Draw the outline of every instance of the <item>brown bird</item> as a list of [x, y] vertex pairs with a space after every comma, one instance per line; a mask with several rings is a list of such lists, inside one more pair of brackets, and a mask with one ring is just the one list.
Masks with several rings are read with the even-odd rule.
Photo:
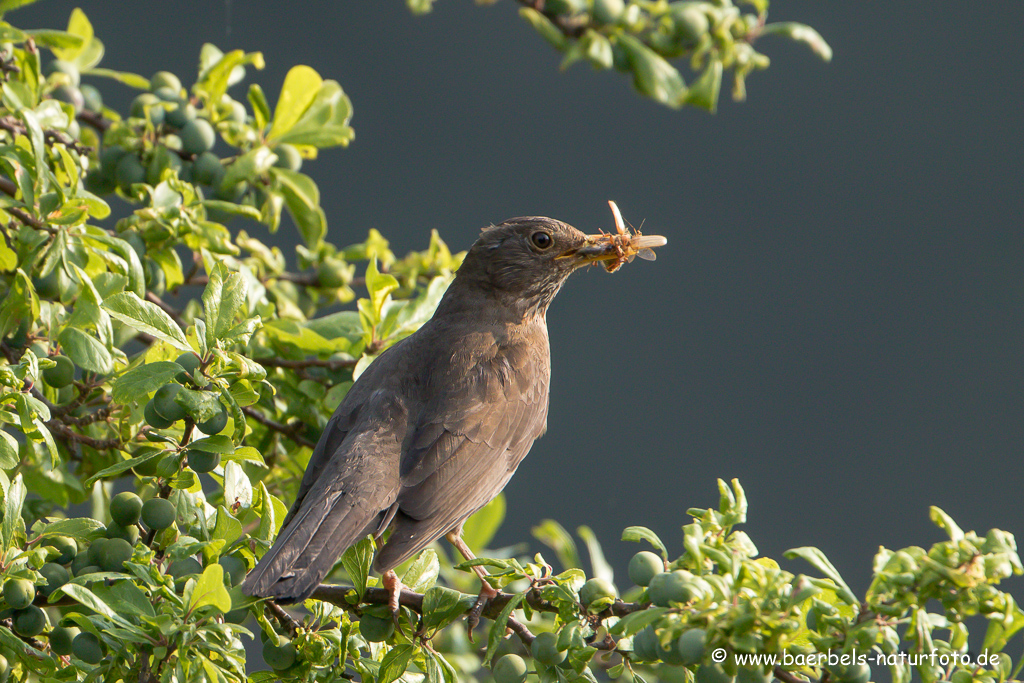
[[[275, 542], [242, 584], [246, 594], [297, 603], [311, 595], [344, 551], [370, 533], [380, 538], [388, 528], [392, 533], [373, 561], [393, 593], [395, 610], [400, 584], [392, 569], [444, 534], [468, 560], [472, 555], [460, 537], [463, 521], [494, 498], [505, 486], [546, 426], [549, 399], [550, 355], [545, 311], [569, 275], [582, 266], [602, 262], [610, 271], [637, 253], [651, 259], [649, 248], [665, 244], [664, 238], [626, 234], [613, 204], [620, 233], [587, 236], [565, 223], [545, 217], [521, 217], [484, 229], [468, 253], [432, 318], [418, 331], [381, 354], [356, 381], [328, 423], [310, 459], [296, 499]], [[481, 599], [495, 594], [478, 568], [483, 585]]]

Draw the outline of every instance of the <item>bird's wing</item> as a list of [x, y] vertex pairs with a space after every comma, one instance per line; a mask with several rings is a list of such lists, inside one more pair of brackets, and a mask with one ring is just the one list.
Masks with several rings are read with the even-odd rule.
[[391, 536], [375, 561], [378, 569], [395, 566], [483, 506], [501, 491], [534, 442], [545, 430], [548, 402], [548, 358], [546, 345], [522, 344], [506, 349], [478, 363], [428, 402], [408, 437], [401, 464], [401, 490], [398, 496], [399, 509]]
[[326, 575], [343, 551], [379, 525], [382, 515], [394, 502], [398, 494], [402, 436], [405, 432], [406, 416], [404, 407], [394, 395], [379, 390], [371, 396], [363, 418], [358, 420], [352, 430], [335, 438], [334, 433], [327, 434], [318, 447], [320, 458], [311, 480], [272, 547], [245, 580], [242, 590], [251, 595], [274, 597], [285, 602], [302, 600], [309, 595]]

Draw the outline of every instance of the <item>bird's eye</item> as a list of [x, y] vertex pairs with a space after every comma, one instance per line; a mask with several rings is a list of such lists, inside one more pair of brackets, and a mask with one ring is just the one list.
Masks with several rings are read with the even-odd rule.
[[536, 248], [543, 250], [550, 248], [552, 246], [553, 242], [552, 236], [548, 233], [543, 231], [539, 231], [532, 234], [530, 239]]

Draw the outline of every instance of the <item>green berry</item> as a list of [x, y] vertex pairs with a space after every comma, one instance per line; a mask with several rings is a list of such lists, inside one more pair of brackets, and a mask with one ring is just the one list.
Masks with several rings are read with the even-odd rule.
[[80, 571], [75, 572], [75, 576], [84, 576], [90, 574], [94, 574], [102, 572], [102, 568], [96, 565], [90, 564], [89, 565], [82, 567]]
[[382, 642], [392, 637], [395, 631], [395, 627], [393, 619], [380, 617], [369, 614], [364, 614], [359, 621], [359, 630], [361, 635], [369, 642]]
[[273, 641], [269, 640], [263, 645], [262, 651], [264, 660], [270, 667], [276, 671], [281, 671], [289, 668], [296, 662], [297, 656], [297, 652], [295, 646], [290, 642], [286, 642], [281, 645], [275, 645]]
[[124, 526], [115, 522], [113, 522], [107, 526], [105, 533], [106, 538], [111, 539], [119, 538], [124, 540], [134, 546], [138, 541], [140, 533], [138, 527], [134, 524]]
[[217, 453], [209, 453], [201, 451], [191, 450], [188, 456], [188, 465], [195, 473], [207, 473], [211, 472], [219, 466], [221, 461], [221, 455]]
[[56, 654], [64, 656], [72, 654], [72, 645], [73, 641], [81, 632], [79, 628], [74, 626], [56, 626], [49, 632], [49, 641], [51, 650]]
[[733, 683], [734, 677], [725, 672], [723, 668], [720, 664], [706, 664], [699, 667], [694, 678], [694, 683]]
[[[124, 563], [132, 558], [133, 550], [133, 546], [129, 541], [123, 538], [112, 538], [106, 539], [106, 543], [101, 546], [101, 550], [98, 554], [98, 564], [104, 571], [111, 572], [122, 572], [124, 569]], [[94, 543], [94, 548], [98, 541]]]
[[182, 388], [178, 383], [171, 383], [165, 385], [158, 389], [153, 398], [154, 408], [158, 414], [173, 423], [184, 418], [186, 414], [185, 408], [174, 399]]
[[274, 151], [278, 158], [273, 165], [276, 167], [298, 172], [301, 168], [302, 164], [302, 158], [297, 148], [292, 145], [283, 143], [275, 146]]
[[5, 682], [8, 680], [10, 673], [10, 666], [8, 660], [2, 655], [0, 655], [0, 681]]
[[112, 518], [116, 523], [125, 526], [136, 524], [141, 517], [143, 503], [140, 497], [133, 492], [125, 491], [114, 496], [111, 500], [109, 511]]
[[176, 579], [181, 579], [196, 574], [202, 574], [203, 568], [199, 561], [191, 557], [187, 557], [170, 563], [167, 568], [166, 573]]
[[49, 597], [53, 592], [67, 583], [71, 579], [67, 569], [58, 564], [50, 562], [43, 565], [39, 570], [40, 574], [44, 577], [45, 581], [39, 592], [45, 597]]
[[150, 91], [155, 91], [162, 88], [167, 88], [176, 93], [180, 93], [182, 86], [180, 79], [173, 73], [166, 71], [158, 71], [150, 78]]
[[224, 167], [221, 163], [219, 157], [209, 151], [204, 151], [197, 156], [194, 162], [193, 173], [193, 179], [195, 183], [213, 186], [219, 186], [226, 172]]
[[218, 563], [223, 567], [225, 575], [229, 580], [231, 587], [240, 584], [247, 574], [247, 566], [244, 560], [235, 555], [224, 555], [219, 558]]
[[736, 683], [771, 683], [774, 679], [772, 674], [763, 670], [759, 667], [737, 667]]
[[116, 183], [124, 190], [128, 192], [133, 184], [145, 183], [146, 177], [146, 171], [138, 157], [133, 154], [126, 154], [117, 163], [115, 174]]
[[525, 683], [527, 676], [528, 668], [523, 658], [514, 654], [507, 654], [500, 658], [493, 666], [492, 673], [495, 683]]
[[36, 591], [35, 585], [31, 580], [11, 578], [4, 583], [3, 590], [4, 599], [8, 606], [14, 609], [24, 609], [31, 605], [35, 597]]
[[44, 369], [42, 373], [44, 379], [49, 386], [56, 388], [61, 388], [70, 385], [74, 379], [75, 367], [73, 362], [67, 356], [59, 355], [51, 358], [55, 362], [55, 366]]
[[60, 554], [51, 561], [61, 565], [66, 565], [76, 559], [78, 551], [78, 546], [74, 539], [64, 536], [56, 536], [47, 538], [44, 542], [44, 545], [57, 549]]
[[611, 24], [615, 23], [625, 10], [625, 5], [624, 0], [594, 0], [593, 9], [593, 15], [595, 20], [601, 24]]
[[92, 562], [89, 556], [88, 548], [83, 548], [76, 556], [72, 562], [70, 568], [73, 575], [77, 576], [81, 574], [83, 568], [90, 566]]
[[167, 111], [165, 117], [165, 122], [174, 128], [180, 129], [188, 123], [196, 118], [196, 112], [195, 108], [192, 104], [185, 102], [181, 102], [178, 106]]
[[698, 664], [703, 660], [706, 647], [706, 634], [704, 630], [700, 629], [691, 629], [682, 633], [677, 642], [676, 646], [683, 664], [688, 666]]
[[227, 413], [222, 404], [218, 402], [216, 406], [218, 412], [208, 419], [198, 424], [199, 429], [205, 434], [210, 436], [218, 434], [226, 427], [227, 421]]
[[663, 559], [658, 555], [652, 552], [646, 551], [641, 551], [633, 556], [628, 565], [628, 575], [635, 585], [646, 587], [655, 576], [664, 572], [665, 570]]
[[637, 633], [633, 638], [633, 642], [634, 654], [637, 660], [643, 662], [652, 662], [658, 660], [660, 648], [655, 630], [652, 626], [648, 626]]
[[683, 44], [688, 46], [697, 43], [703, 35], [708, 33], [710, 26], [708, 16], [702, 8], [702, 2], [675, 2], [670, 5], [670, 11], [669, 15], [674, 25], [676, 34]]
[[199, 369], [202, 363], [201, 359], [196, 354], [187, 352], [180, 355], [175, 361], [179, 365], [184, 368], [185, 372], [177, 374], [176, 379], [181, 384], [191, 381], [195, 371]]
[[168, 500], [161, 498], [153, 498], [144, 502], [141, 513], [141, 520], [151, 529], [164, 529], [169, 527], [175, 522], [176, 512], [174, 505]]
[[46, 624], [46, 619], [45, 615], [41, 609], [33, 604], [23, 609], [15, 610], [13, 617], [13, 629], [19, 635], [25, 637], [33, 637], [42, 633]]
[[580, 600], [584, 606], [589, 606], [599, 600], [607, 598], [613, 598], [617, 595], [614, 585], [604, 579], [592, 578], [585, 583], [579, 592]]
[[180, 134], [182, 145], [182, 151], [188, 154], [200, 154], [209, 150], [213, 147], [216, 141], [216, 134], [210, 123], [204, 119], [195, 119], [186, 123], [181, 127]]
[[144, 411], [144, 417], [146, 422], [151, 426], [157, 429], [165, 429], [171, 427], [173, 422], [166, 419], [157, 412], [155, 408], [154, 401], [150, 400], [146, 405]]
[[136, 118], [146, 118], [147, 110], [160, 109], [162, 112], [162, 107], [159, 106], [162, 100], [151, 93], [142, 93], [135, 98], [130, 105], [129, 112], [130, 116]]
[[551, 632], [543, 632], [538, 634], [530, 647], [532, 655], [539, 662], [547, 666], [555, 666], [561, 663], [566, 659], [567, 651], [560, 651], [557, 646], [558, 634]]
[[691, 573], [681, 570], [656, 575], [650, 581], [647, 590], [648, 596], [655, 605], [662, 607], [667, 607], [672, 603], [687, 603], [693, 598], [693, 591], [690, 583], [693, 577]]
[[50, 92], [50, 97], [55, 100], [69, 104], [73, 107], [75, 114], [80, 113], [84, 107], [84, 98], [81, 92], [76, 86], [70, 85], [61, 85]]
[[101, 112], [103, 104], [101, 92], [95, 86], [88, 84], [80, 85], [80, 90], [82, 94], [85, 108], [86, 110], [94, 112]]
[[247, 120], [247, 111], [244, 104], [233, 99], [230, 104], [231, 110], [229, 116], [230, 120], [236, 123], [244, 124]]
[[71, 84], [77, 88], [80, 84], [80, 71], [75, 64], [67, 61], [57, 59], [48, 63], [43, 69], [44, 75], [49, 76], [55, 73], [62, 73], [67, 75]]
[[74, 656], [86, 663], [91, 664], [97, 664], [103, 660], [104, 656], [104, 649], [103, 644], [97, 636], [88, 632], [81, 632], [72, 640], [72, 652]]
[[852, 664], [845, 669], [839, 677], [840, 683], [867, 683], [871, 678], [871, 671], [870, 666], [866, 664]]

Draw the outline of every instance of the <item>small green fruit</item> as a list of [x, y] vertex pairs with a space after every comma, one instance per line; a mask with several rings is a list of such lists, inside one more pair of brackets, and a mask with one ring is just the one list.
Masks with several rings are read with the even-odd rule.
[[179, 103], [178, 106], [167, 111], [164, 119], [167, 124], [175, 128], [180, 129], [188, 123], [196, 118], [196, 109], [191, 103]]
[[104, 648], [103, 644], [97, 636], [88, 632], [81, 632], [72, 640], [72, 652], [74, 656], [86, 663], [91, 664], [98, 664], [104, 659]]
[[359, 621], [359, 630], [361, 635], [369, 642], [382, 642], [392, 637], [395, 631], [394, 619], [378, 617], [370, 614], [364, 614]]
[[115, 174], [116, 181], [121, 188], [126, 191], [130, 191], [131, 186], [134, 184], [144, 183], [146, 179], [146, 171], [138, 157], [133, 154], [126, 154], [117, 163]]
[[180, 355], [175, 361], [176, 363], [184, 368], [185, 373], [180, 373], [176, 376], [176, 380], [181, 383], [192, 381], [195, 371], [199, 369], [202, 363], [201, 359], [196, 354], [187, 352]]
[[180, 79], [173, 73], [166, 71], [158, 71], [150, 78], [150, 90], [154, 92], [159, 89], [163, 88], [167, 88], [176, 93], [180, 93], [182, 86]]
[[70, 568], [73, 575], [78, 576], [82, 573], [82, 569], [91, 565], [92, 561], [90, 560], [89, 553], [87, 548], [83, 548], [81, 552], [78, 553], [72, 562]]
[[182, 586], [185, 579], [195, 574], [202, 574], [203, 568], [199, 561], [192, 557], [188, 557], [173, 562], [169, 564], [166, 570], [167, 574], [175, 579], [176, 586], [178, 585], [178, 581], [182, 579]]
[[47, 538], [44, 544], [58, 550], [60, 554], [51, 561], [60, 565], [66, 565], [76, 559], [78, 552], [78, 547], [76, 541], [72, 538], [64, 536], [56, 536]]
[[182, 145], [182, 151], [188, 154], [200, 154], [209, 150], [213, 147], [216, 141], [216, 134], [210, 123], [204, 119], [195, 119], [186, 123], [181, 127], [180, 134]]
[[106, 538], [111, 539], [119, 538], [124, 540], [134, 546], [138, 541], [140, 533], [138, 528], [134, 523], [126, 526], [121, 525], [115, 522], [111, 522], [107, 527], [105, 533]]
[[670, 5], [669, 15], [674, 25], [676, 34], [683, 43], [688, 46], [697, 43], [703, 35], [707, 34], [710, 28], [708, 16], [702, 8], [703, 2], [675, 2]]
[[770, 671], [765, 671], [758, 667], [738, 667], [736, 677], [737, 683], [772, 683], [774, 677]]
[[205, 434], [209, 436], [219, 434], [226, 427], [227, 421], [227, 413], [223, 405], [218, 402], [217, 405], [218, 412], [208, 419], [198, 424], [199, 429]]
[[839, 677], [840, 683], [867, 683], [871, 678], [871, 670], [870, 666], [866, 664], [854, 664], [847, 667]]
[[141, 517], [143, 503], [140, 497], [132, 491], [125, 491], [114, 496], [111, 500], [109, 512], [112, 518], [115, 522], [123, 526], [133, 525], [137, 523]]
[[151, 426], [157, 429], [165, 429], [171, 427], [173, 422], [166, 419], [157, 412], [155, 408], [154, 401], [150, 400], [146, 405], [144, 411], [144, 417], [146, 422]]
[[[104, 571], [111, 572], [122, 572], [124, 569], [124, 563], [132, 558], [133, 550], [133, 545], [123, 538], [109, 538], [101, 547], [101, 552], [98, 553], [98, 564]], [[98, 541], [94, 543], [94, 548]]]
[[55, 100], [69, 104], [72, 106], [76, 114], [81, 112], [84, 107], [84, 98], [81, 92], [77, 87], [70, 85], [61, 85], [56, 88], [50, 93], [50, 97]]
[[272, 641], [268, 640], [264, 645], [262, 651], [265, 662], [276, 671], [281, 671], [289, 668], [296, 662], [297, 656], [297, 652], [295, 646], [290, 642], [286, 642], [281, 645], [275, 645]]
[[584, 606], [589, 606], [600, 599], [616, 597], [616, 591], [614, 585], [604, 579], [592, 578], [585, 583], [579, 592], [580, 600]]
[[103, 105], [102, 96], [99, 90], [94, 86], [90, 84], [84, 84], [79, 87], [83, 97], [85, 109], [94, 112], [101, 112]]
[[13, 618], [13, 629], [19, 635], [25, 637], [33, 637], [38, 635], [43, 632], [46, 624], [46, 619], [45, 615], [41, 609], [33, 604], [23, 609], [15, 610]]
[[679, 570], [656, 575], [650, 580], [647, 591], [648, 596], [655, 605], [662, 607], [667, 607], [672, 603], [686, 603], [692, 599], [693, 593], [689, 584], [692, 576], [689, 572]]
[[655, 576], [665, 571], [664, 562], [660, 556], [652, 552], [646, 551], [641, 551], [633, 556], [628, 565], [628, 575], [635, 585], [646, 587]]
[[507, 654], [500, 658], [493, 666], [492, 673], [495, 683], [523, 683], [527, 680], [528, 667], [522, 657], [514, 654]]
[[652, 662], [658, 660], [660, 648], [655, 630], [652, 626], [648, 626], [637, 633], [633, 638], [633, 642], [634, 654], [637, 660], [643, 662]]
[[135, 98], [130, 105], [129, 112], [130, 116], [136, 118], [146, 118], [147, 110], [151, 111], [155, 109], [162, 110], [161, 104], [162, 100], [151, 93], [142, 93]]
[[193, 450], [188, 453], [188, 463], [190, 468], [197, 473], [207, 473], [211, 472], [219, 466], [221, 461], [221, 455], [218, 453], [209, 453], [201, 451]]
[[247, 574], [247, 566], [244, 560], [235, 555], [224, 555], [219, 558], [218, 563], [223, 567], [225, 575], [229, 580], [230, 585], [233, 586], [240, 584]]
[[2, 655], [0, 655], [0, 681], [5, 682], [9, 678], [10, 672], [10, 666], [8, 660]]
[[530, 647], [532, 655], [539, 662], [547, 666], [555, 666], [561, 663], [566, 659], [567, 651], [560, 651], [557, 646], [558, 634], [551, 632], [543, 632], [538, 634]]
[[163, 386], [157, 390], [152, 400], [156, 412], [167, 420], [171, 421], [172, 423], [182, 419], [186, 416], [186, 411], [184, 407], [175, 400], [175, 398], [181, 389], [181, 385], [175, 383], [171, 383]]
[[77, 88], [80, 84], [80, 71], [75, 64], [67, 61], [57, 59], [48, 63], [43, 69], [44, 75], [49, 76], [55, 73], [62, 73], [67, 75], [71, 84]]
[[204, 151], [195, 158], [193, 170], [193, 179], [195, 183], [218, 187], [226, 172], [224, 167], [221, 163], [219, 157], [209, 151]]
[[703, 660], [705, 654], [706, 644], [706, 634], [704, 630], [700, 629], [691, 629], [681, 634], [676, 645], [683, 664], [687, 666], [698, 664]]
[[40, 574], [44, 577], [45, 582], [40, 589], [40, 593], [45, 597], [49, 597], [53, 592], [67, 583], [71, 578], [67, 569], [58, 564], [50, 562], [43, 565], [39, 570]]
[[278, 158], [273, 165], [276, 167], [298, 172], [301, 168], [302, 164], [302, 158], [297, 148], [285, 143], [275, 146], [274, 151]]
[[94, 574], [102, 572], [102, 568], [96, 565], [90, 564], [85, 566], [79, 571], [75, 572], [75, 576], [84, 576], [90, 574]]
[[351, 278], [351, 274], [344, 261], [328, 257], [318, 264], [316, 270], [317, 282], [320, 286], [330, 288], [338, 288], [347, 285]]
[[623, 0], [594, 0], [593, 11], [594, 19], [601, 24], [614, 24], [625, 11], [625, 4]]
[[72, 654], [72, 645], [73, 641], [81, 632], [79, 628], [74, 626], [56, 626], [49, 632], [49, 641], [51, 650], [56, 654], [64, 656]]
[[3, 590], [4, 599], [8, 606], [14, 609], [24, 609], [31, 605], [35, 597], [36, 591], [35, 585], [32, 581], [25, 579], [17, 579], [13, 578], [8, 580], [4, 583]]
[[49, 386], [56, 388], [61, 388], [70, 385], [74, 379], [75, 367], [73, 362], [67, 356], [59, 355], [51, 358], [55, 363], [54, 367], [50, 367], [43, 370], [43, 378]]
[[695, 683], [733, 683], [734, 677], [725, 672], [723, 668], [720, 664], [706, 664], [699, 667], [694, 678]]
[[144, 502], [141, 513], [141, 519], [150, 529], [164, 529], [169, 527], [175, 522], [176, 512], [174, 505], [168, 500], [161, 498], [153, 498]]

